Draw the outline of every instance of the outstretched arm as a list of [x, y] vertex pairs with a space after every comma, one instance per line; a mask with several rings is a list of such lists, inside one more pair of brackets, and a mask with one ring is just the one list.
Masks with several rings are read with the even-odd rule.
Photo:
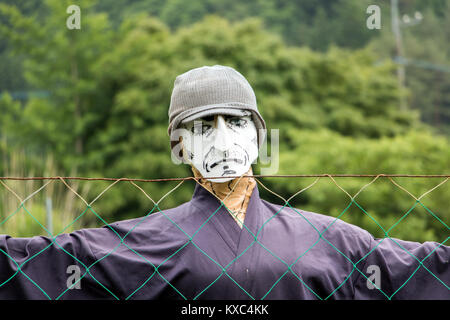
[[62, 234], [54, 238], [38, 236], [30, 238], [15, 238], [5, 235], [0, 235], [0, 299], [75, 299], [98, 298], [105, 296], [99, 285], [91, 275], [88, 268], [95, 260], [90, 253], [90, 249], [83, 235], [83, 229], [69, 234]]
[[369, 251], [364, 258], [364, 264], [362, 268], [358, 266], [361, 272], [355, 287], [355, 299], [432, 299], [436, 300], [445, 299], [450, 299], [450, 247], [444, 243], [430, 242], [421, 243], [401, 240], [393, 238], [376, 239], [372, 238]]

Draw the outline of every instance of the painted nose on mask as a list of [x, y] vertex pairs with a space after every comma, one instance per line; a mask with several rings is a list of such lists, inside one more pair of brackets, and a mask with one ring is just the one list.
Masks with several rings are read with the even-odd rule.
[[231, 137], [228, 131], [229, 130], [226, 125], [225, 119], [220, 114], [217, 118], [216, 129], [216, 133], [214, 143], [214, 147], [220, 151], [224, 152], [227, 151], [231, 148], [232, 144]]

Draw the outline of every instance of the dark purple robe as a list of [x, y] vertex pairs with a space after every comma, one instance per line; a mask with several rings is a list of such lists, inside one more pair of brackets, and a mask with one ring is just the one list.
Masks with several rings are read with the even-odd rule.
[[[197, 185], [192, 200], [175, 208], [155, 212], [145, 217], [117, 222], [101, 228], [82, 229], [69, 234], [62, 234], [53, 239], [48, 237], [14, 238], [0, 235], [0, 299], [309, 299], [450, 299], [450, 247], [433, 242], [419, 243], [387, 238], [375, 239], [365, 230], [332, 217], [273, 204], [260, 199], [257, 187], [253, 191], [244, 221], [245, 226], [241, 229], [226, 210], [209, 192]], [[73, 264], [81, 272], [74, 278]]]

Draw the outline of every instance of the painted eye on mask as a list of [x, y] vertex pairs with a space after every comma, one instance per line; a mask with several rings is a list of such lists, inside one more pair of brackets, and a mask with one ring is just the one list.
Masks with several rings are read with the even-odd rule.
[[247, 120], [244, 119], [239, 117], [235, 117], [228, 119], [228, 122], [231, 126], [239, 128], [245, 128], [247, 125]]

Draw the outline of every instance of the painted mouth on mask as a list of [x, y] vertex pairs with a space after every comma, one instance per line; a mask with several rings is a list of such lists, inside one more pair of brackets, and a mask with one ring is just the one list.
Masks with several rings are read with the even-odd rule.
[[[221, 154], [213, 147], [209, 150], [204, 158], [203, 164], [203, 168], [209, 173], [211, 170], [220, 165], [228, 162], [232, 162], [236, 163], [240, 165], [246, 166], [249, 160], [249, 155], [247, 151], [241, 146], [235, 143], [235, 147], [239, 148], [240, 152], [236, 150], [230, 150]], [[230, 166], [224, 164], [223, 171], [226, 173]], [[222, 156], [222, 160], [215, 161], [210, 158], [214, 157], [216, 159], [220, 157], [219, 154]], [[211, 164], [208, 163], [207, 159], [211, 159]], [[231, 171], [235, 170], [230, 169]]]
[[232, 174], [236, 174], [236, 171], [234, 170], [225, 170], [222, 174], [221, 176], [229, 175]]
[[[223, 159], [215, 162], [209, 166], [207, 166], [207, 171], [209, 171], [215, 167], [223, 163], [233, 161], [231, 162], [235, 162], [239, 164], [244, 164], [244, 161], [240, 159], [234, 158], [225, 158]], [[234, 170], [230, 170], [228, 171], [232, 171]]]

